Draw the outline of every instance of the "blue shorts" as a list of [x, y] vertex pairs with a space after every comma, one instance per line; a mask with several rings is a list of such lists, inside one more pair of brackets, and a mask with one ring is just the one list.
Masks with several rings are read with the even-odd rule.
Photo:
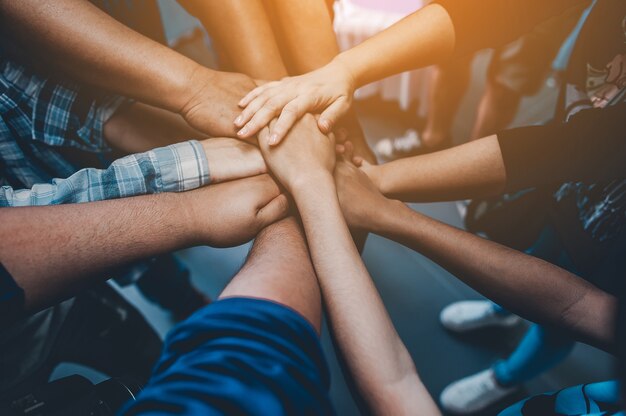
[[202, 309], [173, 329], [166, 339], [164, 350], [148, 384], [135, 401], [127, 403], [121, 415], [210, 415], [225, 414], [248, 415], [325, 415], [334, 413], [328, 396], [329, 373], [316, 332], [302, 316], [287, 307], [270, 301], [248, 298], [228, 298], [216, 302]]

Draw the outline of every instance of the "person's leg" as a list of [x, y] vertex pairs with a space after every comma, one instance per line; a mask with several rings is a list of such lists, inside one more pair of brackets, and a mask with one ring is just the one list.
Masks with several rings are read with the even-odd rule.
[[506, 128], [513, 120], [517, 113], [522, 96], [521, 94], [497, 82], [491, 80], [488, 81], [483, 95], [478, 106], [477, 114], [474, 126], [471, 135], [471, 140], [475, 140], [495, 133]]
[[[514, 392], [520, 385], [550, 369], [563, 360], [573, 348], [574, 342], [563, 332], [533, 324], [510, 356], [497, 362], [490, 368], [452, 383], [442, 392], [440, 402], [445, 409], [461, 414], [468, 414], [482, 410]], [[547, 225], [537, 241], [526, 253], [573, 271], [571, 262], [563, 262], [564, 251], [554, 228]], [[475, 323], [498, 322], [515, 317], [497, 305], [489, 303], [488, 309], [491, 313], [477, 313], [478, 318], [471, 320], [466, 312], [459, 320], [463, 327], [473, 323], [475, 329], [484, 326]], [[493, 312], [498, 312], [499, 316], [495, 316]]]
[[570, 337], [560, 331], [534, 324], [527, 332], [523, 339], [515, 350], [507, 359], [496, 362], [492, 368], [497, 382], [503, 387], [511, 387], [519, 385], [535, 377], [563, 360], [570, 352], [575, 344]]
[[450, 130], [462, 99], [469, 85], [471, 71], [472, 55], [465, 58], [454, 60], [439, 66], [433, 74], [433, 78], [428, 100], [428, 114], [425, 127], [421, 136], [425, 146], [428, 148], [436, 148], [447, 143], [450, 139]]
[[178, 0], [186, 9], [200, 20], [213, 39], [223, 61], [221, 65], [224, 70], [244, 73], [256, 79], [265, 80], [276, 80], [288, 75], [275, 39], [275, 35], [262, 0], [233, 0], [214, 2], [191, 0]]
[[295, 219], [290, 217], [263, 230], [257, 237], [246, 262], [240, 271], [232, 280], [220, 295], [219, 299], [235, 297], [248, 297], [266, 299], [282, 304], [298, 312], [308, 320], [319, 332], [321, 325], [321, 297], [317, 279], [309, 255], [303, 232]]

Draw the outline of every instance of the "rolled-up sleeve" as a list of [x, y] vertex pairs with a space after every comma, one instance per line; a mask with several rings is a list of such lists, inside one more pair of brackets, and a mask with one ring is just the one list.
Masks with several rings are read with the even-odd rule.
[[190, 190], [206, 185], [210, 182], [209, 166], [202, 145], [197, 141], [193, 140], [155, 149], [144, 153], [126, 156], [115, 161], [106, 169], [85, 168], [64, 179], [54, 179], [51, 183], [37, 184], [31, 188], [16, 190], [9, 186], [0, 187], [0, 206], [34, 206], [89, 202], [165, 192], [178, 192]]

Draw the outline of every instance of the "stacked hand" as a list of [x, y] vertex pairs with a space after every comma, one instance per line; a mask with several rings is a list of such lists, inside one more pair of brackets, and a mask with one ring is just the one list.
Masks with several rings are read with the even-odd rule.
[[271, 146], [269, 132], [267, 128], [263, 130], [259, 136], [259, 143], [261, 151], [269, 168], [281, 183], [292, 193], [304, 184], [314, 183], [316, 179], [331, 176], [335, 165], [335, 148], [334, 135], [328, 135], [321, 133], [317, 127], [315, 118], [311, 115], [306, 115], [295, 124], [289, 135], [289, 139], [277, 146]]
[[288, 212], [288, 200], [271, 177], [265, 174], [239, 180], [222, 183], [201, 188], [182, 194], [173, 194], [173, 197], [185, 198], [182, 204], [189, 219], [186, 223], [190, 224], [189, 234], [193, 236], [197, 244], [205, 244], [216, 247], [230, 247], [244, 243], [252, 239], [265, 227], [285, 217]]
[[357, 167], [352, 161], [361, 159], [353, 156], [353, 147], [351, 142], [347, 142], [339, 147], [342, 159], [336, 166], [334, 173], [335, 182], [342, 211], [348, 225], [352, 228], [369, 231], [376, 231], [376, 225], [382, 213], [390, 212], [404, 204], [387, 198], [379, 190], [362, 168], [371, 166], [368, 162], [361, 160], [362, 167]]
[[279, 118], [269, 129], [267, 143], [272, 146], [277, 145], [283, 139], [298, 120], [308, 113], [321, 113], [318, 122], [319, 129], [324, 133], [329, 134], [333, 129], [338, 121], [350, 108], [355, 87], [352, 76], [342, 63], [337, 59], [319, 69], [304, 75], [285, 78], [281, 81], [271, 82], [258, 87], [247, 94], [238, 104], [245, 109], [235, 120], [235, 125], [241, 130], [237, 133], [240, 138], [249, 138], [256, 134], [269, 124], [275, 117]]
[[185, 101], [185, 105], [180, 109], [180, 113], [190, 126], [205, 134], [215, 137], [235, 137], [236, 131], [231, 121], [239, 114], [240, 110], [237, 104], [241, 97], [257, 86], [251, 78], [242, 74], [213, 71], [205, 68], [199, 68], [188, 81], [187, 91], [190, 91], [189, 96]]

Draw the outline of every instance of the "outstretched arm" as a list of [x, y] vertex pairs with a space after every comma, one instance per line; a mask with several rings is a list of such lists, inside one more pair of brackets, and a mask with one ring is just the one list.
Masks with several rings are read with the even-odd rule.
[[53, 179], [51, 183], [36, 184], [30, 189], [14, 189], [9, 186], [0, 186], [0, 206], [36, 206], [91, 202], [165, 192], [177, 192], [188, 191], [209, 184], [214, 184], [261, 174], [266, 172], [266, 166], [258, 149], [252, 145], [230, 138], [205, 139], [200, 142], [193, 140], [155, 149], [142, 153], [130, 155], [116, 160], [106, 169], [85, 168], [64, 179]]
[[617, 303], [614, 297], [600, 290], [584, 280], [552, 264], [426, 217], [412, 210], [401, 202], [390, 200], [381, 195], [365, 175], [353, 166], [342, 164], [336, 174], [343, 211], [350, 224], [358, 228], [364, 228], [398, 242], [423, 254], [439, 264], [476, 290], [509, 310], [535, 322], [561, 327], [571, 332], [579, 339], [606, 350], [612, 350], [614, 345], [614, 320]]
[[513, 191], [536, 186], [559, 184], [568, 181], [580, 181], [599, 182], [623, 178], [626, 173], [626, 168], [623, 161], [626, 156], [626, 144], [622, 138], [623, 119], [626, 114], [626, 104], [620, 104], [604, 109], [590, 109], [579, 112], [566, 123], [555, 123], [548, 125], [517, 128], [435, 153], [403, 159], [378, 166], [371, 166], [364, 162], [363, 168], [384, 194], [405, 201], [422, 201], [453, 200], [500, 194], [505, 191]]
[[332, 174], [335, 156], [333, 140], [322, 135], [316, 128], [312, 116], [306, 116], [294, 130], [290, 138], [279, 146], [270, 149], [266, 129], [260, 138], [260, 144], [268, 165], [294, 197], [302, 219], [312, 258], [337, 342], [341, 349], [359, 391], [370, 410], [376, 414], [413, 414], [417, 411], [427, 414], [437, 415], [439, 411], [416, 373], [412, 359], [396, 331], [390, 319], [353, 242], [341, 212]]
[[70, 296], [97, 279], [104, 280], [107, 271], [131, 261], [195, 245], [230, 246], [240, 244], [253, 238], [261, 229], [286, 215], [288, 201], [268, 174], [215, 185], [184, 193], [169, 193], [90, 203], [40, 207], [0, 208], [0, 262], [25, 293], [25, 312], [32, 312]]
[[37, 58], [77, 80], [181, 114], [191, 126], [204, 133], [216, 136], [234, 136], [235, 132], [231, 122], [236, 113], [238, 100], [255, 85], [251, 79], [243, 75], [222, 73], [210, 70], [123, 25], [86, 0], [26, 0], [22, 1], [0, 0], [0, 17], [2, 21], [2, 34], [25, 49], [38, 51]]
[[303, 76], [289, 78], [277, 83], [266, 84], [249, 93], [239, 104], [244, 108], [241, 120], [247, 135], [254, 134], [280, 114], [279, 121], [272, 130], [272, 134], [277, 134], [274, 142], [278, 143], [297, 119], [307, 112], [320, 112], [319, 127], [325, 132], [331, 131], [335, 123], [350, 107], [354, 90], [363, 85], [403, 71], [441, 62], [455, 53], [465, 53], [482, 48], [503, 44], [528, 31], [537, 23], [562, 12], [573, 5], [572, 1], [560, 0], [545, 2], [540, 0], [472, 1], [450, 0], [431, 4], [414, 13], [357, 46], [340, 54], [327, 66]]

